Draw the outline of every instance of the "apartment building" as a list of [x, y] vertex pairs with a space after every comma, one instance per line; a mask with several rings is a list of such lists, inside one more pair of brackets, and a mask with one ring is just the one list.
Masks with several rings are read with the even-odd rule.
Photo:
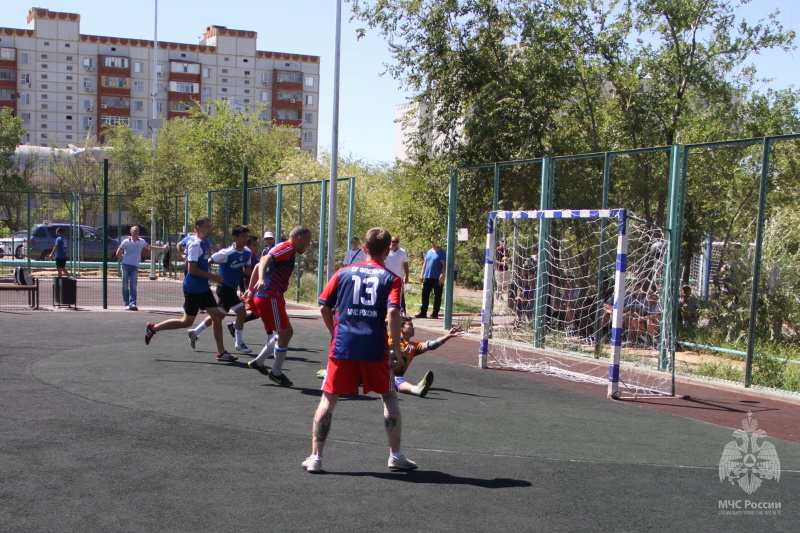
[[0, 108], [11, 108], [24, 123], [27, 145], [65, 147], [102, 132], [104, 125], [124, 122], [141, 135], [151, 137], [160, 120], [189, 116], [190, 106], [207, 104], [216, 100], [226, 100], [235, 110], [259, 111], [262, 119], [298, 129], [298, 147], [316, 156], [317, 151], [320, 57], [257, 50], [257, 32], [229, 29], [223, 26], [208, 26], [199, 44], [159, 42], [155, 51], [153, 41], [80, 34], [80, 14], [55, 12], [33, 7], [28, 16], [26, 29], [0, 28]]

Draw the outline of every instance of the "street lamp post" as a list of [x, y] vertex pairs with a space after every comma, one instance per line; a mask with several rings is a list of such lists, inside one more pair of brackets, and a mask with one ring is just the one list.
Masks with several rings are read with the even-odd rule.
[[341, 0], [337, 0], [336, 13], [335, 51], [334, 72], [334, 88], [331, 157], [329, 198], [327, 238], [327, 279], [331, 278], [335, 270], [336, 236], [337, 181], [338, 175], [338, 139], [339, 117], [339, 95], [340, 73], [341, 31]]

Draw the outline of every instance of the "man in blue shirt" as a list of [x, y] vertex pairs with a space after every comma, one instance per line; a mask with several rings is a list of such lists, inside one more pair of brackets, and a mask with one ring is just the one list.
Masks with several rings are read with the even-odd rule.
[[438, 241], [435, 237], [431, 237], [431, 249], [429, 249], [424, 258], [422, 280], [423, 286], [421, 295], [422, 299], [420, 313], [414, 316], [417, 318], [428, 318], [427, 314], [431, 290], [434, 293], [433, 312], [429, 318], [437, 319], [441, 305], [446, 266], [446, 252], [438, 246]]
[[184, 302], [184, 316], [180, 319], [170, 319], [157, 324], [151, 323], [146, 324], [145, 342], [149, 345], [152, 338], [158, 331], [186, 328], [192, 325], [200, 309], [205, 309], [207, 313], [212, 319], [214, 335], [217, 346], [216, 360], [223, 362], [233, 362], [239, 359], [226, 351], [223, 344], [222, 325], [223, 314], [219, 309], [209, 285], [209, 280], [219, 283], [223, 283], [223, 277], [218, 274], [210, 274], [208, 260], [210, 247], [210, 243], [207, 238], [212, 227], [210, 219], [205, 216], [198, 216], [195, 221], [195, 236], [188, 240], [186, 247], [186, 267], [187, 273], [183, 280]]
[[64, 236], [64, 231], [63, 227], [58, 227], [55, 232], [57, 237], [53, 248], [48, 257], [55, 258], [58, 277], [62, 277], [62, 273], [66, 277], [70, 277], [70, 274], [66, 266], [68, 259], [66, 238]]
[[[228, 311], [233, 311], [237, 316], [234, 329], [235, 349], [241, 353], [248, 354], [253, 351], [243, 342], [242, 330], [246, 313], [244, 305], [237, 292], [244, 277], [244, 271], [250, 269], [252, 251], [246, 245], [249, 238], [249, 227], [242, 225], [237, 225], [232, 228], [233, 245], [221, 250], [211, 256], [212, 261], [219, 265], [219, 271], [224, 280], [216, 288], [219, 309], [226, 315]], [[191, 347], [194, 349], [199, 336], [202, 331], [213, 324], [212, 318], [208, 317], [195, 328], [188, 331]]]

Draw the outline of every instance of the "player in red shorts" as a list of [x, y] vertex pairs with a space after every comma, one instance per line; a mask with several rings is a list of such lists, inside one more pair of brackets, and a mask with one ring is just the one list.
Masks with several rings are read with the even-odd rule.
[[[260, 372], [282, 387], [291, 387], [292, 383], [282, 370], [289, 342], [293, 334], [286, 312], [284, 294], [288, 286], [289, 279], [294, 269], [296, 254], [303, 254], [311, 242], [311, 231], [301, 226], [294, 226], [289, 235], [289, 239], [277, 245], [261, 258], [251, 278], [248, 290], [244, 296], [245, 301], [250, 302], [256, 313], [262, 320], [267, 333], [274, 330], [276, 334], [270, 337], [264, 348], [256, 358], [248, 363], [249, 367]], [[265, 362], [274, 349], [274, 363], [271, 370], [267, 369]]]
[[[418, 467], [400, 451], [401, 431], [401, 418], [397, 393], [394, 387], [391, 369], [401, 361], [400, 344], [400, 304], [402, 280], [383, 266], [389, 251], [391, 235], [384, 228], [371, 228], [366, 235], [367, 260], [340, 268], [331, 278], [319, 298], [322, 317], [332, 336], [326, 374], [322, 387], [322, 396], [314, 417], [311, 454], [301, 465], [310, 473], [320, 473], [324, 444], [330, 429], [333, 411], [341, 394], [357, 394], [361, 382], [364, 393], [375, 392], [381, 395], [384, 406], [384, 418], [390, 453], [388, 464], [389, 470], [412, 470]], [[387, 332], [385, 322], [388, 316], [389, 330], [394, 340], [390, 350], [387, 346]]]

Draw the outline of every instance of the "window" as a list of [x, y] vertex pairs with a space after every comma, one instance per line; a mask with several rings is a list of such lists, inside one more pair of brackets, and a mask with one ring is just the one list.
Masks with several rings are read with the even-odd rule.
[[134, 129], [139, 131], [143, 131], [144, 129], [144, 121], [140, 119], [134, 121]]
[[181, 53], [181, 57], [184, 58], [186, 57], [186, 54], [185, 53]]
[[124, 77], [118, 77], [104, 76], [103, 79], [103, 86], [113, 88], [127, 88], [128, 78]]
[[303, 141], [306, 142], [313, 142], [313, 132], [309, 131], [305, 131], [307, 132], [303, 132]]
[[72, 86], [66, 86], [66, 90], [69, 91], [71, 91], [75, 88]]
[[84, 129], [88, 130], [91, 129], [92, 125], [92, 117], [88, 117], [84, 116], [83, 119], [83, 125]]
[[299, 120], [299, 111], [295, 110], [277, 110], [277, 118], [283, 120]]
[[48, 64], [43, 64], [45, 63], [41, 64], [41, 68], [43, 69], [47, 69], [48, 68]]
[[313, 95], [307, 94], [309, 95], [305, 95], [305, 103], [307, 106], [311, 106], [314, 104], [314, 100]]
[[[20, 95], [20, 103], [27, 104], [31, 103], [30, 102], [30, 96], [28, 93], [24, 93]], [[2, 99], [2, 89], [0, 89], [0, 99]]]
[[244, 104], [248, 104], [250, 103], [250, 99], [244, 99], [243, 102]]
[[86, 68], [91, 68], [93, 65], [93, 59], [91, 58], [84, 58], [83, 61], [83, 66]]
[[40, 129], [47, 129], [48, 127], [48, 125], [46, 124], [40, 124]]
[[29, 113], [21, 113], [20, 116], [21, 119], [24, 124], [30, 124], [31, 114]]
[[66, 68], [67, 71], [73, 71], [73, 66], [71, 65], [67, 65]]
[[[0, 60], [14, 60], [16, 57], [16, 50], [13, 48], [0, 48]], [[27, 59], [23, 61], [20, 61], [27, 64]], [[20, 56], [26, 56], [29, 54], [23, 54]]]
[[139, 73], [143, 71], [143, 64], [140, 62], [134, 62], [134, 72]]
[[[73, 100], [73, 96], [71, 95], [67, 95], [66, 98], [66, 100], [71, 101]], [[70, 107], [69, 105], [68, 108]]]
[[43, 139], [47, 139], [48, 138], [48, 134], [44, 133], [43, 133], [39, 136]]
[[180, 112], [187, 112], [189, 111], [191, 106], [189, 104], [182, 102], [173, 102], [171, 107], [171, 111]]
[[70, 62], [73, 61], [73, 56], [66, 56], [65, 60]]
[[128, 109], [130, 108], [130, 100], [127, 98], [115, 96], [102, 96], [100, 103], [102, 108], [103, 106], [108, 107]]
[[65, 43], [65, 48], [70, 48], [71, 46], [71, 44], [69, 43]]
[[40, 77], [40, 79], [44, 80], [48, 79], [48, 75], [46, 74], [41, 74]]
[[40, 117], [41, 120], [46, 120], [48, 119], [48, 115], [46, 114], [41, 114]]
[[157, 102], [156, 107], [157, 113], [163, 113], [163, 103], [161, 102]]
[[211, 69], [209, 68], [204, 68], [203, 71], [203, 77], [206, 78], [210, 78], [211, 76]]
[[92, 106], [92, 100], [90, 99], [84, 99], [83, 102], [83, 107], [87, 109], [91, 108]]
[[227, 74], [229, 72], [228, 69], [224, 68], [220, 70], [222, 74]]
[[313, 123], [313, 117], [312, 113], [304, 113], [304, 122], [307, 123]]
[[111, 51], [116, 51], [116, 47], [111, 47]]
[[83, 88], [86, 89], [91, 89], [93, 86], [93, 80], [90, 78], [84, 78], [83, 83]]
[[194, 84], [190, 83], [176, 82], [170, 82], [170, 91], [190, 93], [194, 93], [196, 92]]
[[72, 120], [73, 118], [73, 116], [71, 115], [66, 115], [66, 120]]
[[229, 61], [230, 58], [228, 57], [224, 57], [223, 60], [225, 61]]
[[[74, 137], [70, 134], [68, 134], [64, 137], [68, 140], [70, 140]], [[72, 129], [70, 125], [68, 128], [68, 129]]]
[[245, 89], [244, 92], [244, 94], [250, 94], [250, 89]]
[[134, 111], [143, 111], [143, 101], [134, 101]]
[[73, 81], [73, 77], [72, 75], [68, 75], [67, 77], [66, 75], [66, 80], [69, 81]]
[[244, 85], [250, 85], [250, 81], [251, 80], [248, 79], [244, 80]]
[[28, 53], [21, 53], [20, 56], [20, 63], [24, 64], [28, 64], [30, 59], [30, 54]]
[[40, 58], [44, 60], [48, 59], [48, 55], [46, 54], [42, 54], [41, 53]]
[[39, 98], [44, 99], [48, 99], [48, 95], [47, 94], [43, 94], [39, 96], [41, 97]]
[[221, 83], [228, 83], [228, 79], [226, 78], [222, 78], [221, 81]]
[[248, 76], [252, 73], [248, 70], [245, 70], [244, 73], [245, 76]]
[[[0, 89], [0, 100], [13, 100], [15, 97], [15, 93], [13, 89]], [[23, 94], [20, 98], [20, 100], [22, 100], [22, 96], [28, 96]]]
[[297, 83], [303, 83], [303, 76], [301, 72], [279, 71], [278, 74], [278, 82]]
[[283, 101], [299, 101], [302, 97], [302, 93], [298, 92], [290, 91], [277, 91], [277, 99]]
[[[73, 106], [71, 105], [67, 105], [66, 108], [66, 110], [70, 111], [73, 110]], [[71, 97], [67, 98], [70, 99], [71, 99]]]
[[269, 100], [269, 92], [267, 91], [261, 91], [260, 94], [260, 100], [264, 102], [270, 101]]
[[212, 95], [212, 91], [211, 87], [203, 87], [202, 94], [206, 97], [211, 97]]
[[243, 58], [243, 62], [245, 63], [248, 63], [249, 61], [249, 60], [245, 58], [244, 60]]
[[124, 57], [112, 56], [107, 56], [103, 58], [104, 66], [114, 68], [129, 68], [129, 59]]
[[42, 103], [40, 107], [43, 111], [44, 110], [48, 109], [48, 104]]
[[305, 85], [309, 87], [313, 87], [314, 85], [314, 78], [310, 76], [307, 76], [305, 80]]
[[[10, 69], [0, 69], [0, 79], [4, 80], [13, 78], [13, 71]], [[20, 73], [19, 80], [20, 83], [25, 83], [30, 84], [30, 74], [26, 73]]]
[[140, 81], [134, 81], [133, 84], [133, 90], [136, 92], [144, 92], [144, 82]]
[[260, 80], [263, 85], [268, 85], [269, 83], [269, 74], [267, 73], [262, 73], [260, 76]]
[[227, 93], [227, 88], [224, 87], [220, 89], [220, 92], [225, 93]]

